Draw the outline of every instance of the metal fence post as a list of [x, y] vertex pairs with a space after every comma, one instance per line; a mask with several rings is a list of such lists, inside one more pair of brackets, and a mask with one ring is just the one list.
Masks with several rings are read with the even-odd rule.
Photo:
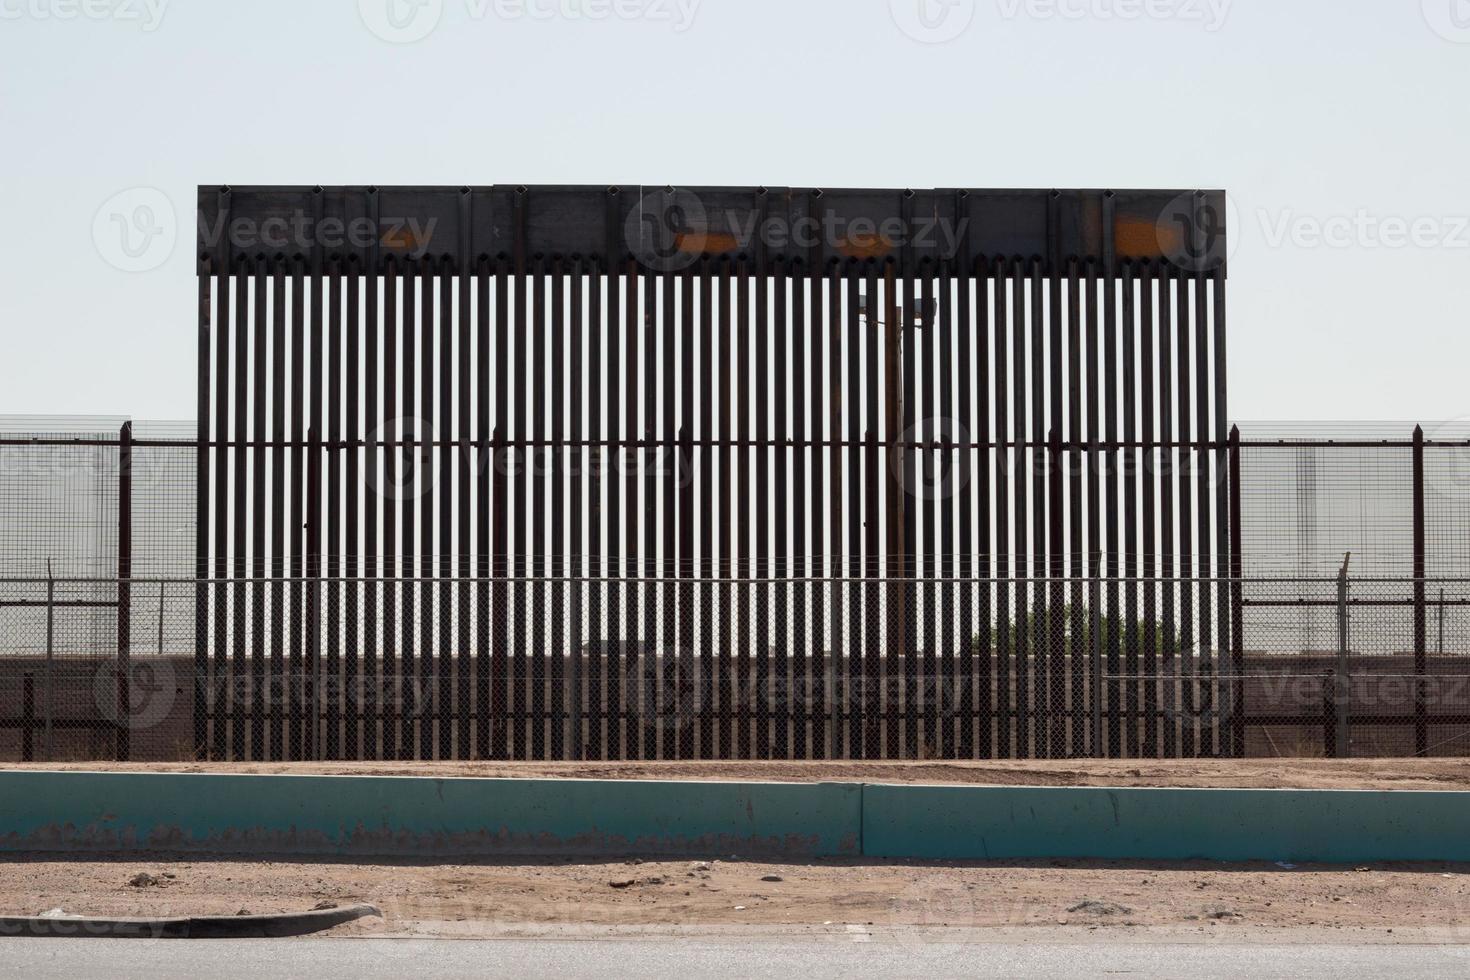
[[46, 637], [44, 698], [44, 746], [45, 758], [48, 762], [53, 760], [54, 652], [54, 580], [51, 561], [48, 557], [47, 564]]
[[1414, 608], [1413, 621], [1415, 689], [1414, 698], [1414, 726], [1415, 756], [1427, 755], [1427, 721], [1424, 682], [1426, 667], [1427, 625], [1425, 587], [1426, 567], [1424, 437], [1422, 426], [1415, 426], [1412, 443], [1413, 547]]
[[1333, 696], [1335, 715], [1334, 752], [1335, 757], [1347, 757], [1351, 755], [1349, 736], [1349, 707], [1350, 679], [1348, 669], [1349, 624], [1348, 613], [1348, 567], [1351, 556], [1348, 552], [1339, 573], [1337, 588], [1338, 636], [1334, 692]]
[[116, 623], [117, 635], [116, 761], [128, 761], [130, 757], [130, 676], [131, 613], [132, 507], [132, 427], [129, 421], [121, 427], [119, 438], [118, 492], [117, 601]]
[[1101, 581], [1095, 574], [1090, 583], [1090, 641], [1089, 645], [1091, 665], [1090, 681], [1092, 757], [1101, 759], [1107, 756], [1106, 746], [1103, 740], [1102, 683], [1102, 658], [1101, 647], [1102, 621], [1100, 607]]

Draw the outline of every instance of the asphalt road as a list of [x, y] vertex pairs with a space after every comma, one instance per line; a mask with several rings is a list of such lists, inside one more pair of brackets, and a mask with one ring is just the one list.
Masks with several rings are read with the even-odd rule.
[[249, 976], [253, 980], [302, 977], [318, 980], [380, 976], [427, 978], [477, 976], [636, 977], [736, 976], [810, 980], [860, 975], [933, 978], [954, 975], [1052, 978], [1057, 976], [1200, 977], [1204, 978], [1391, 977], [1395, 980], [1470, 975], [1470, 946], [1418, 945], [1192, 945], [1127, 943], [1003, 944], [916, 944], [822, 940], [785, 940], [748, 942], [689, 940], [492, 940], [486, 941], [351, 939], [224, 941], [42, 940], [0, 939], [0, 977], [55, 978], [181, 978]]

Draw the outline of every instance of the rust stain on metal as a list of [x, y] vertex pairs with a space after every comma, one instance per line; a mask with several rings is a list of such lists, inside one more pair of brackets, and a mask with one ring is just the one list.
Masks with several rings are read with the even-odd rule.
[[894, 242], [885, 236], [875, 233], [868, 234], [855, 233], [836, 241], [836, 251], [843, 256], [860, 259], [884, 257], [894, 250]]

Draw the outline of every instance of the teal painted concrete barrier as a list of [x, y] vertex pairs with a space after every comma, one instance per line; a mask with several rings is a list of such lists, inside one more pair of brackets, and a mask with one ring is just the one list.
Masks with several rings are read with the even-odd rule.
[[863, 793], [864, 852], [866, 856], [948, 859], [1044, 858], [1266, 860], [1336, 863], [1394, 860], [1470, 861], [1470, 793], [1460, 792], [1044, 787], [866, 785]]
[[410, 777], [0, 771], [0, 850], [154, 849], [244, 852], [395, 854], [579, 854], [646, 853], [833, 856], [860, 853], [861, 787], [853, 784], [535, 780]]
[[0, 850], [193, 850], [220, 853], [311, 853], [385, 855], [563, 855], [650, 854], [961, 859], [1048, 858], [1267, 860], [1346, 862], [1401, 860], [1470, 861], [1470, 792], [1008, 787], [413, 777], [52, 772], [0, 770]]

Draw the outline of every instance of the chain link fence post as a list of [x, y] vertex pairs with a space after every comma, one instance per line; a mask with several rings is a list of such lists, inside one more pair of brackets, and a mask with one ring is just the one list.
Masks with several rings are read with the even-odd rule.
[[1348, 666], [1349, 627], [1348, 608], [1348, 598], [1349, 586], [1348, 577], [1349, 553], [1344, 558], [1337, 580], [1337, 651], [1333, 701], [1335, 714], [1334, 755], [1338, 757], [1347, 757], [1351, 755], [1349, 736], [1349, 706], [1350, 680]]

